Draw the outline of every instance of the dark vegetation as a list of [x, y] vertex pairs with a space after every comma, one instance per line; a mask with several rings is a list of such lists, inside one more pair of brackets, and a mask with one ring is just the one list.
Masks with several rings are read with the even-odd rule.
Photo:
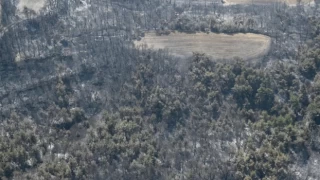
[[[58, 1], [48, 0], [48, 11], [43, 10], [39, 16], [31, 12], [26, 19], [19, 17], [11, 1], [1, 1], [2, 15], [0, 50], [0, 179], [213, 179], [282, 179], [320, 179], [319, 164], [314, 163], [320, 150], [320, 31], [319, 8], [306, 6], [289, 7], [283, 4], [238, 6], [222, 6], [216, 3], [210, 5], [179, 5], [172, 1], [87, 1], [91, 6], [79, 13], [74, 9], [85, 6], [79, 1]], [[212, 60], [204, 54], [195, 53], [188, 59], [180, 59], [172, 56], [165, 50], [152, 50], [145, 47], [132, 47], [132, 40], [141, 38], [143, 32], [152, 29], [162, 35], [174, 30], [192, 33], [198, 31], [210, 31], [223, 33], [252, 32], [267, 34], [273, 38], [273, 47], [269, 55], [261, 60], [246, 62], [240, 59], [225, 61]], [[225, 22], [221, 16], [232, 16], [232, 22]]]

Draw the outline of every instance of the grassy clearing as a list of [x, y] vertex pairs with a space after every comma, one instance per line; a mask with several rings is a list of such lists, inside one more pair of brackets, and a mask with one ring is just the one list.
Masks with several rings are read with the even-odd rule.
[[210, 34], [202, 33], [191, 34], [181, 33], [172, 33], [167, 36], [158, 36], [154, 33], [146, 33], [145, 37], [140, 41], [135, 41], [135, 45], [138, 46], [146, 43], [150, 47], [156, 49], [168, 48], [169, 52], [175, 55], [180, 56], [191, 56], [193, 52], [198, 52], [205, 53], [210, 56], [216, 59], [231, 59], [235, 57], [239, 57], [246, 60], [259, 57], [265, 55], [268, 51], [270, 47], [271, 43], [271, 38], [263, 35], [253, 34], [250, 33], [244, 34], [241, 33], [232, 35], [222, 34], [208, 33]]
[[35, 12], [39, 12], [41, 8], [43, 8], [45, 4], [45, 0], [20, 0], [18, 5], [18, 9], [21, 11], [23, 11], [24, 7], [26, 7], [35, 11]]

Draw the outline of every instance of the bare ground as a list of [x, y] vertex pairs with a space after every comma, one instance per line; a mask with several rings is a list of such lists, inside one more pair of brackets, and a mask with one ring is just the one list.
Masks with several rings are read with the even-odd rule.
[[[243, 4], [243, 5], [248, 4], [258, 4], [262, 5], [267, 4], [280, 2], [281, 3], [285, 3], [291, 6], [293, 6], [297, 4], [297, 0], [177, 0], [178, 3], [189, 3], [189, 2], [193, 4], [208, 4], [212, 3], [223, 2], [225, 6], [226, 5], [230, 5]], [[302, 5], [303, 4], [314, 3], [314, 0], [301, 0]]]
[[[285, 3], [292, 6], [292, 5], [296, 5], [297, 4], [297, 0], [224, 0], [224, 1], [226, 5], [239, 4], [261, 4], [278, 3]], [[304, 4], [312, 3], [315, 1], [311, 0], [301, 0], [301, 3]]]
[[145, 37], [140, 41], [136, 41], [134, 42], [136, 46], [147, 44], [149, 48], [159, 49], [168, 48], [169, 52], [174, 55], [181, 56], [191, 56], [193, 52], [205, 53], [215, 59], [231, 59], [235, 57], [239, 57], [246, 60], [255, 58], [260, 57], [268, 53], [271, 43], [271, 38], [267, 37], [267, 36], [249, 33], [245, 34], [240, 33], [232, 35], [211, 33], [208, 34], [204, 33], [189, 34], [183, 33], [172, 33], [167, 36], [158, 36], [154, 33], [146, 33]]
[[18, 5], [18, 9], [21, 11], [23, 11], [24, 7], [26, 7], [35, 11], [35, 12], [39, 12], [41, 8], [43, 8], [46, 2], [46, 0], [20, 0]]

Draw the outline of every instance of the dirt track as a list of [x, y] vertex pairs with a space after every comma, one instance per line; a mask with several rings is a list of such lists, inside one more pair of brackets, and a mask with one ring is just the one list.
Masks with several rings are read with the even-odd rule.
[[136, 41], [135, 44], [137, 46], [144, 44], [148, 44], [148, 47], [156, 49], [168, 48], [169, 52], [174, 55], [181, 56], [191, 56], [193, 52], [200, 52], [205, 53], [210, 56], [216, 59], [231, 59], [235, 57], [239, 57], [246, 60], [259, 57], [265, 55], [269, 50], [271, 43], [271, 38], [263, 35], [253, 34], [250, 33], [246, 34], [237, 34], [233, 35], [221, 34], [209, 33], [211, 34], [201, 33], [192, 34], [178, 33], [172, 33], [167, 36], [158, 36], [154, 33], [147, 33], [144, 38], [140, 41]]

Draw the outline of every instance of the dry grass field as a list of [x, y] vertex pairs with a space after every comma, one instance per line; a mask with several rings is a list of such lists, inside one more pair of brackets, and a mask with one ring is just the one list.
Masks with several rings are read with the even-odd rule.
[[45, 0], [20, 0], [18, 5], [18, 9], [21, 11], [23, 11], [24, 7], [26, 7], [35, 11], [35, 12], [39, 12], [41, 8], [43, 8], [45, 4]]
[[246, 60], [259, 57], [265, 55], [269, 50], [271, 43], [271, 38], [263, 35], [253, 34], [250, 33], [246, 34], [236, 34], [232, 35], [209, 33], [211, 34], [201, 33], [192, 34], [178, 33], [172, 33], [167, 36], [158, 36], [154, 33], [146, 33], [145, 37], [140, 41], [135, 41], [136, 46], [147, 44], [151, 48], [157, 49], [168, 48], [169, 52], [174, 55], [181, 56], [191, 56], [193, 52], [198, 52], [205, 53], [210, 56], [216, 59], [231, 59], [235, 57], [239, 57]]

